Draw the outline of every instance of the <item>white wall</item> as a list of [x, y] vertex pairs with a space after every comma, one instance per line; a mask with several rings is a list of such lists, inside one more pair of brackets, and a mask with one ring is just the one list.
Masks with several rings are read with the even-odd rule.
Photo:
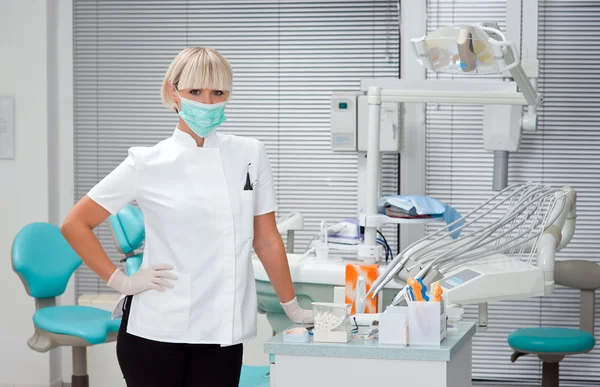
[[26, 342], [33, 332], [31, 318], [34, 311], [34, 302], [25, 292], [23, 285], [13, 271], [8, 258], [13, 238], [21, 227], [30, 222], [47, 221], [49, 216], [47, 155], [48, 137], [47, 119], [46, 4], [43, 0], [30, 1], [0, 1], [0, 95], [9, 95], [15, 97], [15, 141], [16, 147], [14, 160], [0, 160], [0, 173], [2, 188], [0, 192], [0, 250], [4, 259], [0, 260], [0, 280], [3, 290], [0, 294], [2, 309], [10, 317], [2, 319], [0, 336], [0, 384], [20, 384], [47, 385], [50, 381], [50, 369], [49, 354], [39, 354], [29, 349]]
[[[73, 45], [72, 0], [48, 0], [48, 66], [49, 86], [48, 90], [49, 124], [49, 200], [50, 204], [49, 215], [49, 221], [54, 224], [60, 225], [74, 204], [74, 179], [73, 162], [74, 158], [73, 119]], [[52, 364], [52, 380], [62, 377], [63, 381], [69, 382], [72, 374], [72, 363], [71, 350], [67, 348], [59, 348], [57, 352], [57, 361]], [[65, 292], [59, 300], [59, 304], [64, 305], [74, 304], [75, 300], [74, 276]]]
[[[72, 163], [72, 84], [71, 1], [57, 0], [1, 0], [0, 5], [0, 95], [14, 96], [15, 102], [15, 160], [0, 160], [0, 250], [4, 259], [0, 260], [0, 280], [3, 290], [0, 294], [0, 306], [9, 318], [2, 319], [0, 336], [0, 386], [47, 386], [70, 373], [70, 353], [61, 354], [58, 350], [43, 354], [36, 353], [27, 347], [27, 340], [33, 333], [32, 315], [35, 309], [33, 300], [26, 294], [23, 286], [11, 267], [9, 256], [13, 239], [19, 229], [30, 222], [43, 221], [59, 224], [73, 202]], [[72, 284], [60, 303], [73, 303]]]

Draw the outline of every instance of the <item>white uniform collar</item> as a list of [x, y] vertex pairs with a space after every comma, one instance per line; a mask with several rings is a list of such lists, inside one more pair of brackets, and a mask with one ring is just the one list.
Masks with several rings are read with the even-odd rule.
[[[187, 148], [198, 148], [197, 144], [195, 140], [192, 136], [176, 127], [172, 136], [176, 142]], [[203, 146], [200, 148], [207, 148], [214, 147], [216, 142], [216, 138], [215, 138], [217, 134], [213, 131], [206, 137], [205, 137]]]

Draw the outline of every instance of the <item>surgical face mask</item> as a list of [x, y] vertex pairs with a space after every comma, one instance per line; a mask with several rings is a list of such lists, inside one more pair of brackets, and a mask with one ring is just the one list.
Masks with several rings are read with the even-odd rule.
[[178, 114], [192, 130], [199, 136], [203, 138], [207, 137], [207, 136], [226, 120], [224, 112], [226, 101], [214, 104], [205, 104], [181, 97], [177, 91], [177, 93], [181, 101], [181, 107]]

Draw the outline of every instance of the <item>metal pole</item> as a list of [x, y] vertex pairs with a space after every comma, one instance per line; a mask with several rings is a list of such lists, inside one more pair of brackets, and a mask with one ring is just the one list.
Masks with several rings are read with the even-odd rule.
[[494, 160], [493, 181], [493, 185], [492, 189], [495, 191], [500, 191], [507, 187], [508, 179], [509, 151], [494, 151]]
[[72, 387], [89, 387], [89, 378], [87, 374], [87, 347], [72, 347], [72, 356], [73, 368], [72, 383]]
[[[366, 214], [367, 218], [377, 214], [377, 198], [379, 186], [380, 174], [380, 156], [379, 152], [380, 148], [380, 126], [381, 104], [381, 87], [374, 86], [369, 88], [368, 95], [369, 112], [368, 131], [367, 166]], [[365, 228], [365, 233], [364, 242], [365, 246], [376, 246], [376, 241], [377, 231], [376, 227], [370, 226]], [[361, 259], [370, 261], [371, 260], [362, 256]]]

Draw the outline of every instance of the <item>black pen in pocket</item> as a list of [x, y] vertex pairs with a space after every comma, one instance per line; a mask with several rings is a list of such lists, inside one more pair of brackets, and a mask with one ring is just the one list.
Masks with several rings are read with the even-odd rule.
[[252, 163], [249, 163], [247, 169], [246, 181], [245, 183], [244, 190], [253, 190], [253, 186], [252, 186], [249, 172], [249, 168], [251, 164]]

